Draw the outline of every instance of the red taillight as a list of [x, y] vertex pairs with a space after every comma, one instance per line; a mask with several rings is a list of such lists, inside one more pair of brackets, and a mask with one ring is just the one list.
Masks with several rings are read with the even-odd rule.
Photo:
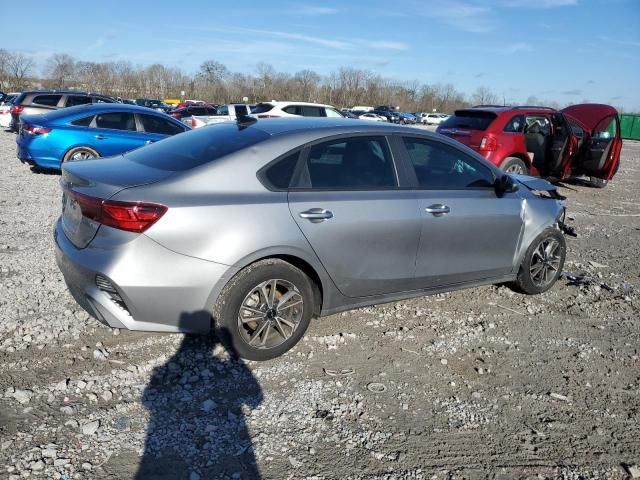
[[140, 202], [129, 202], [106, 200], [85, 195], [67, 190], [66, 194], [72, 196], [79, 205], [83, 216], [101, 224], [122, 230], [138, 233], [144, 232], [160, 219], [168, 209], [166, 206], [160, 204]]
[[193, 118], [191, 118], [191, 126], [192, 128], [196, 128], [196, 124], [197, 124], [196, 120]]
[[28, 124], [23, 124], [22, 127], [23, 132], [25, 132], [32, 135], [36, 135], [47, 134], [51, 132], [51, 129], [49, 128], [36, 125]]
[[13, 105], [11, 108], [11, 113], [19, 114], [23, 112], [24, 108], [24, 106], [20, 105]]
[[276, 115], [263, 114], [259, 114], [258, 113], [257, 118], [280, 118], [280, 117]]
[[498, 143], [496, 138], [491, 136], [484, 136], [481, 141], [479, 149], [481, 151], [493, 151], [497, 150], [498, 146]]

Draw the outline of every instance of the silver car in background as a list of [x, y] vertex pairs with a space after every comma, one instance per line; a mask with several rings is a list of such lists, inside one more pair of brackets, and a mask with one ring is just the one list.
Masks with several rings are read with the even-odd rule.
[[312, 317], [323, 316], [356, 307], [485, 284], [510, 282], [523, 293], [533, 294], [547, 291], [560, 275], [566, 251], [563, 229], [564, 203], [551, 184], [541, 179], [508, 176], [469, 149], [445, 137], [409, 127], [347, 119], [255, 119], [243, 116], [240, 121], [207, 126], [110, 159], [71, 162], [63, 164], [63, 212], [55, 227], [58, 264], [74, 297], [90, 314], [111, 327], [150, 331], [207, 333], [212, 329], [224, 332], [231, 348], [247, 359], [264, 360], [280, 355], [294, 346], [303, 335]]

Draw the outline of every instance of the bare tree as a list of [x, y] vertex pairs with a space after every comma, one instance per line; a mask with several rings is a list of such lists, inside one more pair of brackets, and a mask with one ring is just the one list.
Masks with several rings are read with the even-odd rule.
[[478, 87], [471, 97], [472, 103], [479, 105], [493, 105], [498, 104], [499, 100], [498, 96], [487, 87], [483, 86]]
[[321, 80], [320, 75], [313, 71], [308, 69], [304, 69], [296, 73], [293, 78], [299, 87], [299, 93], [301, 100], [310, 101], [315, 98], [317, 87]]
[[47, 60], [45, 68], [45, 74], [52, 80], [54, 88], [64, 88], [68, 86], [68, 82], [74, 78], [75, 72], [75, 61], [73, 57], [67, 54], [54, 54]]
[[7, 61], [7, 70], [11, 88], [15, 90], [23, 90], [26, 86], [26, 79], [32, 71], [34, 64], [34, 62], [32, 58], [20, 52], [14, 52], [9, 55]]

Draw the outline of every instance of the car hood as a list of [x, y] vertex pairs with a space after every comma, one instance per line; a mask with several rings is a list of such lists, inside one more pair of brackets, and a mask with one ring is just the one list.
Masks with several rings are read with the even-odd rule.
[[602, 104], [580, 104], [576, 105], [572, 105], [562, 110], [562, 113], [574, 120], [582, 127], [589, 132], [592, 132], [601, 121], [609, 116], [618, 115], [617, 111], [613, 106]]
[[530, 190], [549, 191], [558, 190], [555, 186], [546, 180], [539, 178], [524, 175], [510, 174], [510, 176], [521, 184], [525, 186]]

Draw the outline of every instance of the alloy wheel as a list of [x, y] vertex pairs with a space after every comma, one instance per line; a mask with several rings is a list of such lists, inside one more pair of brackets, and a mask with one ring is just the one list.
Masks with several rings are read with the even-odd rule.
[[290, 338], [296, 330], [302, 318], [304, 307], [304, 301], [302, 295], [296, 286], [290, 282], [282, 279], [269, 279], [253, 287], [245, 297], [239, 309], [237, 323], [238, 329], [242, 338], [249, 346], [259, 349], [271, 349], [280, 345]]
[[547, 238], [540, 241], [531, 258], [530, 269], [530, 274], [532, 282], [539, 287], [545, 287], [553, 281], [559, 269], [561, 260], [560, 244], [555, 238]]
[[96, 158], [94, 154], [89, 151], [85, 150], [80, 150], [72, 154], [69, 160], [74, 161], [79, 160], [83, 160]]
[[521, 174], [525, 174], [525, 172], [522, 166], [517, 164], [513, 164], [506, 168], [506, 173], [516, 174], [521, 175]]

